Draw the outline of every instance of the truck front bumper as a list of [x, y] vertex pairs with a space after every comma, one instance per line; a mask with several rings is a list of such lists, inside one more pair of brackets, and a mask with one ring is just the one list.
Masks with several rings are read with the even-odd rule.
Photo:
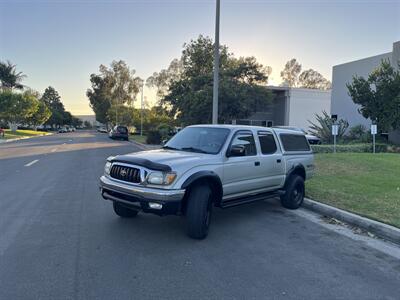
[[119, 202], [129, 207], [142, 210], [142, 211], [152, 213], [159, 215], [179, 214], [182, 208], [181, 204], [185, 194], [185, 189], [176, 189], [172, 190], [151, 188], [140, 186], [136, 186], [119, 182], [103, 175], [100, 179], [100, 189], [103, 199]]

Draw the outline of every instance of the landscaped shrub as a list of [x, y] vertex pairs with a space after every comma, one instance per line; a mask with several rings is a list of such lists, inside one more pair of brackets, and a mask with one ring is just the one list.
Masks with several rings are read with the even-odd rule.
[[[310, 121], [307, 121], [310, 123], [309, 130], [310, 134], [314, 135], [320, 138], [322, 143], [332, 143], [333, 141], [332, 130], [332, 126], [334, 122], [326, 111], [322, 111], [322, 115], [315, 114], [315, 118], [317, 122], [314, 123]], [[335, 123], [339, 126], [338, 130], [337, 141], [341, 141], [349, 125], [348, 121], [341, 119]]]
[[[343, 144], [336, 145], [336, 152], [345, 152], [366, 153], [372, 153], [373, 151], [373, 147], [371, 143], [367, 143], [363, 144], [351, 144], [341, 145]], [[333, 153], [333, 145], [311, 145], [312, 149], [314, 153]], [[375, 148], [376, 152], [388, 152], [388, 145], [386, 144], [376, 144]]]
[[159, 132], [160, 131], [154, 130], [150, 131], [149, 131], [147, 135], [146, 142], [148, 144], [157, 144], [157, 145], [161, 143], [161, 136]]
[[365, 126], [361, 124], [353, 126], [351, 128], [350, 127], [346, 136], [351, 140], [360, 140], [366, 132], [367, 131]]
[[171, 133], [173, 128], [170, 125], [163, 123], [157, 127], [157, 131], [158, 131], [161, 137], [161, 140], [168, 139]]

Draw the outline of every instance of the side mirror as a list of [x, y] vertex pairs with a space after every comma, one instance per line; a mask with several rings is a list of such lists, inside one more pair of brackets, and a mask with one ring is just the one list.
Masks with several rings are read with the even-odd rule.
[[245, 156], [245, 153], [246, 149], [244, 145], [232, 145], [228, 153], [228, 157], [234, 157], [241, 156]]

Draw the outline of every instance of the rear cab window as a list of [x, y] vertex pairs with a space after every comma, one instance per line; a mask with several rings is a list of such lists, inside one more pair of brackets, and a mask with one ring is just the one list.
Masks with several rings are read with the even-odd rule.
[[311, 150], [308, 142], [305, 136], [301, 134], [282, 133], [278, 136], [280, 136], [280, 140], [281, 140], [284, 151], [289, 152], [308, 152]]
[[258, 131], [258, 137], [262, 154], [265, 155], [270, 154], [274, 154], [277, 150], [277, 146], [274, 135], [270, 132], [264, 131]]

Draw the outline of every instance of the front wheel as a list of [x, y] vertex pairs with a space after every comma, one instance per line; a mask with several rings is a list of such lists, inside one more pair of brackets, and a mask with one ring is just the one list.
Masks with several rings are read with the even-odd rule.
[[296, 209], [300, 207], [303, 202], [304, 198], [305, 191], [304, 180], [301, 176], [297, 175], [292, 175], [288, 180], [287, 185], [285, 189], [285, 194], [281, 196], [281, 203], [283, 207], [290, 209]]
[[134, 217], [138, 214], [138, 210], [128, 208], [125, 206], [115, 201], [113, 203], [113, 208], [115, 213], [119, 216], [123, 218], [130, 218]]
[[191, 190], [189, 195], [186, 213], [187, 225], [187, 232], [190, 237], [196, 239], [204, 239], [208, 234], [209, 227], [211, 218], [212, 206], [212, 193], [211, 189], [208, 185], [204, 184], [200, 184], [194, 186]]

